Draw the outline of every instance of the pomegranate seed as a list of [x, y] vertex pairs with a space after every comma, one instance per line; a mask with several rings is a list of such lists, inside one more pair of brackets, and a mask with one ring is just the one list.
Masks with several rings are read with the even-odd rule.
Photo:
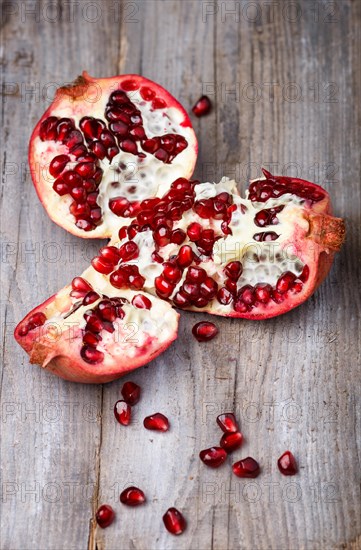
[[181, 229], [179, 228], [172, 231], [170, 239], [171, 244], [172, 243], [179, 244], [179, 245], [183, 243], [186, 238], [186, 233]]
[[280, 276], [276, 284], [276, 290], [282, 294], [287, 292], [290, 288], [296, 278], [296, 277], [292, 272], [288, 271], [287, 271]]
[[116, 308], [112, 304], [110, 300], [102, 300], [98, 305], [98, 311], [100, 316], [104, 321], [113, 322], [114, 322], [117, 316], [116, 313]]
[[113, 509], [110, 505], [105, 504], [101, 506], [97, 509], [96, 516], [96, 520], [98, 524], [101, 528], [105, 528], [109, 526], [114, 521], [115, 517], [115, 513]]
[[63, 171], [65, 167], [69, 162], [70, 160], [69, 156], [65, 155], [59, 155], [55, 157], [54, 157], [51, 162], [49, 168], [49, 172], [53, 177], [57, 178]]
[[95, 334], [91, 332], [85, 332], [83, 336], [83, 343], [91, 347], [97, 348], [96, 347], [97, 345], [101, 339], [101, 337], [97, 334]]
[[154, 240], [159, 247], [163, 247], [169, 244], [170, 243], [170, 239], [171, 233], [169, 228], [165, 226], [160, 226], [153, 232], [153, 236]]
[[130, 381], [125, 383], [124, 384], [121, 391], [123, 397], [126, 403], [132, 406], [133, 406], [138, 403], [138, 402], [140, 398], [141, 390], [140, 386], [133, 382]]
[[130, 202], [126, 198], [122, 197], [118, 197], [109, 200], [109, 207], [112, 212], [117, 216], [128, 217], [132, 212], [132, 206]]
[[234, 433], [238, 432], [239, 429], [238, 424], [235, 417], [233, 413], [223, 413], [217, 417], [217, 424], [219, 425], [223, 432], [228, 433]]
[[73, 290], [81, 291], [85, 293], [91, 290], [92, 290], [92, 286], [85, 280], [81, 277], [75, 277], [72, 281], [71, 285]]
[[183, 533], [186, 528], [186, 521], [183, 515], [175, 508], [173, 507], [168, 509], [166, 513], [163, 516], [163, 521], [166, 528], [170, 533], [177, 536]]
[[182, 291], [189, 299], [194, 300], [198, 298], [199, 296], [199, 286], [194, 283], [186, 282], [182, 285], [181, 289]]
[[122, 400], [118, 400], [115, 404], [114, 409], [114, 414], [117, 421], [121, 424], [125, 426], [128, 426], [131, 420], [131, 408], [129, 404]]
[[218, 284], [210, 277], [206, 277], [205, 281], [202, 282], [200, 286], [200, 291], [201, 295], [210, 300], [214, 298], [216, 296], [218, 288]]
[[[137, 90], [139, 89], [139, 85], [138, 81], [131, 79], [130, 79], [122, 82], [121, 86], [123, 90], [128, 91], [132, 91]], [[112, 95], [116, 94], [116, 92], [115, 91]]]
[[219, 333], [218, 329], [214, 323], [208, 322], [199, 322], [192, 328], [192, 332], [194, 336], [199, 342], [203, 342], [211, 340]]
[[151, 256], [152, 260], [158, 263], [162, 263], [164, 262], [164, 258], [163, 258], [155, 251], [153, 251]]
[[148, 101], [152, 100], [155, 96], [155, 91], [150, 88], [146, 86], [142, 86], [140, 89], [140, 94], [142, 98], [146, 101]]
[[224, 271], [227, 277], [232, 280], [237, 281], [242, 273], [243, 269], [241, 262], [237, 261], [233, 261], [229, 263], [225, 267]]
[[193, 222], [188, 226], [187, 230], [187, 234], [190, 240], [194, 242], [200, 239], [201, 234], [202, 230], [202, 226], [198, 223], [197, 222]]
[[217, 468], [223, 464], [227, 458], [227, 454], [225, 450], [221, 447], [212, 447], [201, 451], [199, 455], [203, 463], [208, 466], [213, 468]]
[[139, 249], [136, 243], [132, 242], [133, 241], [129, 241], [125, 243], [119, 248], [119, 255], [123, 262], [127, 262], [138, 257], [139, 255]]
[[201, 117], [209, 113], [211, 109], [211, 103], [210, 99], [206, 96], [204, 95], [196, 102], [197, 103], [193, 106], [192, 111], [197, 117]]
[[143, 491], [137, 487], [131, 486], [122, 491], [120, 495], [120, 502], [128, 506], [135, 507], [141, 505], [146, 501], [145, 496]]
[[267, 284], [260, 283], [255, 286], [255, 293], [256, 299], [257, 301], [265, 304], [269, 302], [271, 298], [272, 294], [272, 289], [271, 285]]
[[100, 351], [92, 348], [85, 345], [85, 346], [82, 347], [80, 354], [84, 361], [91, 364], [96, 364], [101, 362], [104, 358], [104, 354]]
[[166, 103], [163, 99], [159, 98], [155, 98], [152, 102], [152, 107], [154, 110], [158, 109], [162, 109], [166, 107]]
[[96, 301], [100, 298], [99, 294], [93, 291], [89, 291], [85, 296], [82, 302], [82, 305], [85, 306], [90, 305]]
[[152, 306], [152, 303], [149, 298], [142, 294], [138, 294], [133, 297], [132, 301], [132, 305], [140, 309], [146, 309], [150, 310]]
[[255, 303], [256, 297], [255, 298], [254, 288], [250, 285], [244, 285], [239, 291], [238, 298], [245, 304], [249, 306], [251, 306]]
[[260, 472], [260, 468], [258, 462], [251, 457], [248, 457], [235, 463], [232, 466], [233, 473], [238, 477], [245, 478], [256, 478]]
[[307, 281], [309, 276], [310, 270], [308, 266], [309, 265], [305, 265], [301, 274], [300, 274], [299, 278], [304, 284]]
[[195, 283], [200, 283], [204, 282], [207, 276], [207, 272], [202, 268], [197, 267], [193, 266], [190, 266], [187, 271], [186, 278], [187, 281]]
[[286, 451], [278, 460], [277, 464], [279, 469], [282, 474], [288, 476], [295, 475], [298, 471], [298, 469], [296, 461], [293, 455], [290, 451]]
[[169, 281], [174, 284], [177, 284], [180, 280], [182, 276], [182, 272], [181, 271], [177, 266], [172, 264], [173, 263], [166, 262], [164, 265], [163, 273], [162, 275]]
[[146, 429], [151, 430], [166, 432], [169, 428], [169, 422], [167, 417], [160, 413], [156, 413], [154, 414], [149, 416], [144, 419], [143, 424]]
[[240, 432], [237, 432], [233, 433], [224, 433], [220, 441], [220, 445], [227, 453], [231, 453], [232, 452], [240, 447], [243, 441], [243, 436]]
[[219, 302], [223, 305], [226, 305], [230, 304], [233, 298], [232, 294], [227, 288], [223, 287], [218, 291], [217, 296], [217, 298]]
[[110, 274], [114, 269], [114, 264], [110, 263], [104, 258], [98, 256], [94, 258], [93, 258], [91, 262], [92, 265], [95, 270], [103, 274]]
[[188, 298], [184, 296], [181, 292], [177, 292], [175, 296], [173, 298], [173, 302], [176, 307], [181, 308], [188, 307], [190, 304], [190, 302]]
[[201, 218], [206, 219], [210, 219], [212, 218], [214, 214], [213, 201], [210, 199], [202, 199], [202, 200], [195, 202], [193, 208], [194, 210]]
[[158, 296], [162, 298], [169, 298], [173, 292], [175, 287], [175, 285], [166, 280], [163, 276], [159, 276], [155, 278], [155, 288]]
[[117, 248], [113, 246], [105, 246], [100, 249], [100, 254], [102, 258], [103, 258], [114, 266], [114, 265], [119, 264], [118, 263], [120, 259], [120, 254], [118, 248]]

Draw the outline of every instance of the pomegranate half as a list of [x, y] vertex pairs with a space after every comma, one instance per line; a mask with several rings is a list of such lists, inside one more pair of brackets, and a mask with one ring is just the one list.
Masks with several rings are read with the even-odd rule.
[[137, 290], [125, 288], [120, 292], [109, 284], [105, 277], [97, 273], [92, 269], [88, 269], [82, 276], [73, 279], [72, 284], [64, 288], [28, 314], [15, 330], [15, 338], [30, 356], [30, 362], [38, 364], [65, 379], [77, 382], [92, 383], [101, 383], [113, 380], [128, 372], [149, 362], [163, 352], [177, 336], [178, 314], [168, 303], [153, 296], [149, 296], [150, 308], [138, 307], [139, 300], [144, 294]]
[[30, 139], [29, 160], [32, 177], [39, 197], [51, 219], [69, 232], [84, 238], [96, 238], [111, 237], [119, 224], [119, 218], [124, 218], [123, 224], [137, 213], [140, 200], [163, 195], [177, 177], [190, 177], [193, 172], [197, 156], [197, 142], [189, 117], [181, 105], [163, 87], [137, 74], [95, 79], [85, 72], [73, 84], [59, 88], [54, 100], [37, 125]]

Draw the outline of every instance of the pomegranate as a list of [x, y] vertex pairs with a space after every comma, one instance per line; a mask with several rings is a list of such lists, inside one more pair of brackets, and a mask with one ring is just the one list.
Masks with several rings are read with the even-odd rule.
[[101, 528], [105, 528], [109, 526], [114, 521], [115, 517], [115, 513], [113, 509], [110, 505], [104, 504], [99, 507], [96, 513], [96, 520], [98, 524]]
[[286, 451], [278, 460], [277, 464], [279, 469], [282, 474], [288, 476], [295, 475], [298, 471], [297, 463], [296, 462], [295, 458], [291, 452], [290, 451]]
[[[30, 356], [30, 362], [38, 364], [63, 378], [76, 382], [101, 383], [113, 380], [133, 369], [146, 364], [165, 350], [177, 336], [178, 315], [168, 303], [153, 296], [148, 297], [152, 304], [151, 309], [145, 309], [133, 303], [133, 298], [140, 293], [129, 288], [115, 289], [105, 276], [90, 268], [81, 277], [77, 277], [67, 286], [27, 315], [15, 330], [15, 338]], [[123, 401], [123, 408], [116, 404], [115, 417], [123, 424], [130, 420], [130, 407]], [[88, 300], [89, 293], [97, 293], [96, 301]]]
[[163, 516], [163, 521], [166, 528], [171, 534], [175, 535], [179, 535], [183, 533], [186, 528], [186, 521], [183, 515], [175, 508], [173, 507], [168, 509], [166, 513]]
[[128, 75], [96, 79], [84, 72], [73, 84], [59, 88], [54, 100], [37, 125], [30, 139], [29, 159], [32, 176], [39, 197], [52, 220], [70, 232], [81, 237], [90, 238], [112, 236], [121, 219], [125, 223], [139, 211], [139, 201], [153, 197], [162, 196], [176, 177], [191, 177], [197, 157], [197, 142], [188, 116], [183, 108], [169, 93], [156, 83], [137, 75]]

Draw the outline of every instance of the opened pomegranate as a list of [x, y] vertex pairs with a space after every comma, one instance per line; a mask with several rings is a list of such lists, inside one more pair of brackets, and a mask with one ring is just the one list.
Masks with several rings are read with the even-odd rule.
[[[92, 269], [88, 269], [81, 277], [77, 277], [67, 286], [27, 315], [15, 330], [15, 338], [30, 356], [30, 362], [38, 364], [63, 378], [76, 382], [99, 383], [110, 381], [150, 361], [164, 351], [176, 337], [179, 316], [165, 301], [153, 296], [149, 297], [152, 306], [149, 310], [137, 306], [134, 297], [142, 294], [128, 287], [120, 291], [113, 287], [105, 277]], [[128, 411], [115, 409], [117, 420], [126, 425], [130, 421], [130, 406]]]
[[191, 177], [197, 157], [197, 142], [188, 116], [183, 108], [169, 93], [156, 83], [137, 75], [126, 75], [109, 78], [93, 79], [85, 72], [74, 83], [59, 89], [53, 102], [36, 126], [30, 141], [29, 159], [32, 176], [37, 192], [51, 219], [70, 232], [79, 236], [89, 238], [112, 236], [119, 223], [119, 217], [125, 223], [139, 211], [139, 202], [153, 197], [162, 196], [176, 177]]
[[[181, 309], [207, 312], [218, 315], [255, 319], [264, 319], [284, 313], [301, 304], [312, 294], [329, 271], [334, 254], [341, 246], [344, 236], [344, 222], [331, 216], [329, 196], [325, 190], [315, 184], [294, 178], [273, 176], [264, 170], [265, 178], [252, 181], [245, 200], [238, 195], [234, 182], [224, 179], [218, 184], [200, 183], [179, 178], [172, 183], [169, 191], [160, 199], [140, 202], [140, 211], [128, 227], [123, 226], [109, 248], [119, 251], [120, 255], [109, 268], [109, 283], [120, 289], [125, 283], [127, 269], [134, 269], [143, 279], [142, 290], [166, 300]], [[96, 266], [102, 259], [101, 253], [93, 262], [94, 269], [104, 273], [103, 264]], [[134, 250], [134, 255], [125, 261], [126, 250]]]

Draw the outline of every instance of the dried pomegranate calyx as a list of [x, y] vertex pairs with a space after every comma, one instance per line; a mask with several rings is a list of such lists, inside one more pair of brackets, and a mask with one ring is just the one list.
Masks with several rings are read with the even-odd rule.
[[345, 223], [343, 219], [324, 214], [311, 214], [308, 219], [310, 226], [308, 236], [313, 240], [328, 249], [335, 251], [339, 251], [344, 241], [346, 232]]

